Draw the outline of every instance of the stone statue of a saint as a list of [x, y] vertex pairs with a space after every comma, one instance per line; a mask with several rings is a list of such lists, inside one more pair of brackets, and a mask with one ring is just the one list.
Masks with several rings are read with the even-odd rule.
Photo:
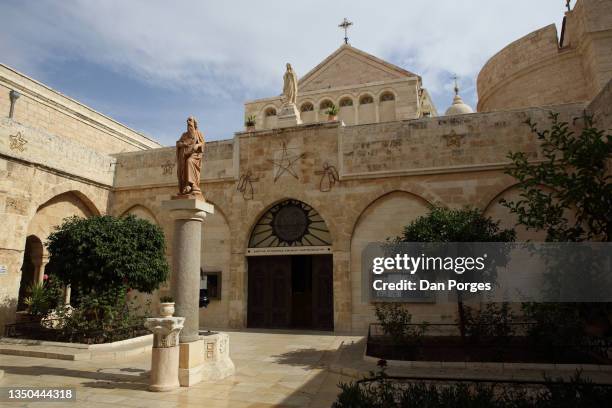
[[204, 152], [205, 144], [204, 138], [202, 134], [198, 129], [197, 120], [193, 117], [187, 118], [187, 132], [183, 133], [180, 138], [176, 143], [177, 167], [177, 173], [179, 185], [179, 195], [202, 196], [200, 188], [200, 178], [202, 157]]
[[284, 75], [283, 95], [283, 99], [284, 104], [296, 104], [297, 99], [298, 83], [297, 76], [295, 72], [288, 62], [286, 65], [286, 71]]

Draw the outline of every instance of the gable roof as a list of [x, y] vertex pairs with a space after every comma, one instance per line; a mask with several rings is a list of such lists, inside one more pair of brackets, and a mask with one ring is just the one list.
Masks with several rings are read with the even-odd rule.
[[418, 77], [418, 75], [376, 57], [349, 45], [345, 43], [300, 79], [298, 85], [301, 92], [342, 86], [355, 85], [373, 82], [411, 77]]

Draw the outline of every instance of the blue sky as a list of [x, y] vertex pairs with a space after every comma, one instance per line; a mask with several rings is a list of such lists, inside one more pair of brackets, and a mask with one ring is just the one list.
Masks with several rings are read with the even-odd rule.
[[303, 75], [342, 44], [343, 33], [337, 26], [345, 16], [355, 23], [348, 34], [352, 45], [420, 75], [432, 95], [438, 111], [443, 112], [452, 100], [452, 74], [458, 73], [464, 101], [476, 106], [475, 78], [486, 60], [509, 43], [534, 30], [555, 22], [559, 28], [566, 8], [563, 0], [497, 0], [325, 1], [230, 1], [102, 0], [98, 1], [74, 0], [3, 0], [0, 4], [0, 61], [166, 145], [172, 144], [183, 130], [186, 117], [195, 114], [208, 140], [231, 138], [243, 125], [243, 103], [247, 100], [280, 94], [285, 62], [291, 62], [299, 75]]

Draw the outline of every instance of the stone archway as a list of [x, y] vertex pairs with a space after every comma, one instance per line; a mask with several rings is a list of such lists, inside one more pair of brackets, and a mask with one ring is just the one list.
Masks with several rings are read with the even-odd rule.
[[17, 307], [18, 312], [26, 310], [26, 306], [24, 302], [25, 298], [29, 295], [29, 288], [37, 282], [42, 281], [44, 272], [43, 253], [43, 245], [41, 239], [34, 235], [30, 235], [26, 239], [23, 261], [21, 269], [21, 275], [18, 298]]
[[333, 260], [331, 252], [331, 235], [326, 223], [318, 212], [312, 207], [301, 201], [293, 199], [286, 199], [273, 205], [259, 217], [251, 232], [247, 247], [248, 267], [247, 326], [261, 328], [284, 328], [334, 330], [333, 282]]

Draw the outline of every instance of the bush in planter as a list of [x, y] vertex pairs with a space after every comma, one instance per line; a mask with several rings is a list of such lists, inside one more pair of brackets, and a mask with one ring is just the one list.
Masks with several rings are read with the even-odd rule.
[[330, 118], [334, 118], [338, 115], [339, 111], [339, 108], [334, 104], [330, 105], [325, 112]]
[[148, 317], [147, 312], [149, 305], [142, 306], [137, 304], [134, 298], [128, 303], [125, 289], [121, 288], [117, 292], [109, 291], [98, 293], [79, 294], [80, 304], [78, 308], [70, 309], [63, 307], [58, 307], [55, 313], [62, 322], [60, 335], [63, 340], [90, 343], [98, 343], [122, 340], [130, 337], [132, 329], [141, 326], [144, 318]]
[[57, 230], [50, 235], [46, 244], [50, 254], [50, 261], [46, 268], [64, 284], [70, 284], [73, 292], [71, 304], [75, 307], [70, 317], [60, 310], [55, 311], [66, 320], [66, 330], [97, 330], [110, 331], [125, 327], [138, 320], [130, 314], [126, 298], [127, 291], [133, 289], [148, 293], [158, 288], [167, 278], [169, 269], [165, 256], [165, 244], [163, 232], [161, 228], [147, 221], [130, 216], [120, 218], [109, 216], [100, 216], [86, 219], [75, 217], [68, 218]]

